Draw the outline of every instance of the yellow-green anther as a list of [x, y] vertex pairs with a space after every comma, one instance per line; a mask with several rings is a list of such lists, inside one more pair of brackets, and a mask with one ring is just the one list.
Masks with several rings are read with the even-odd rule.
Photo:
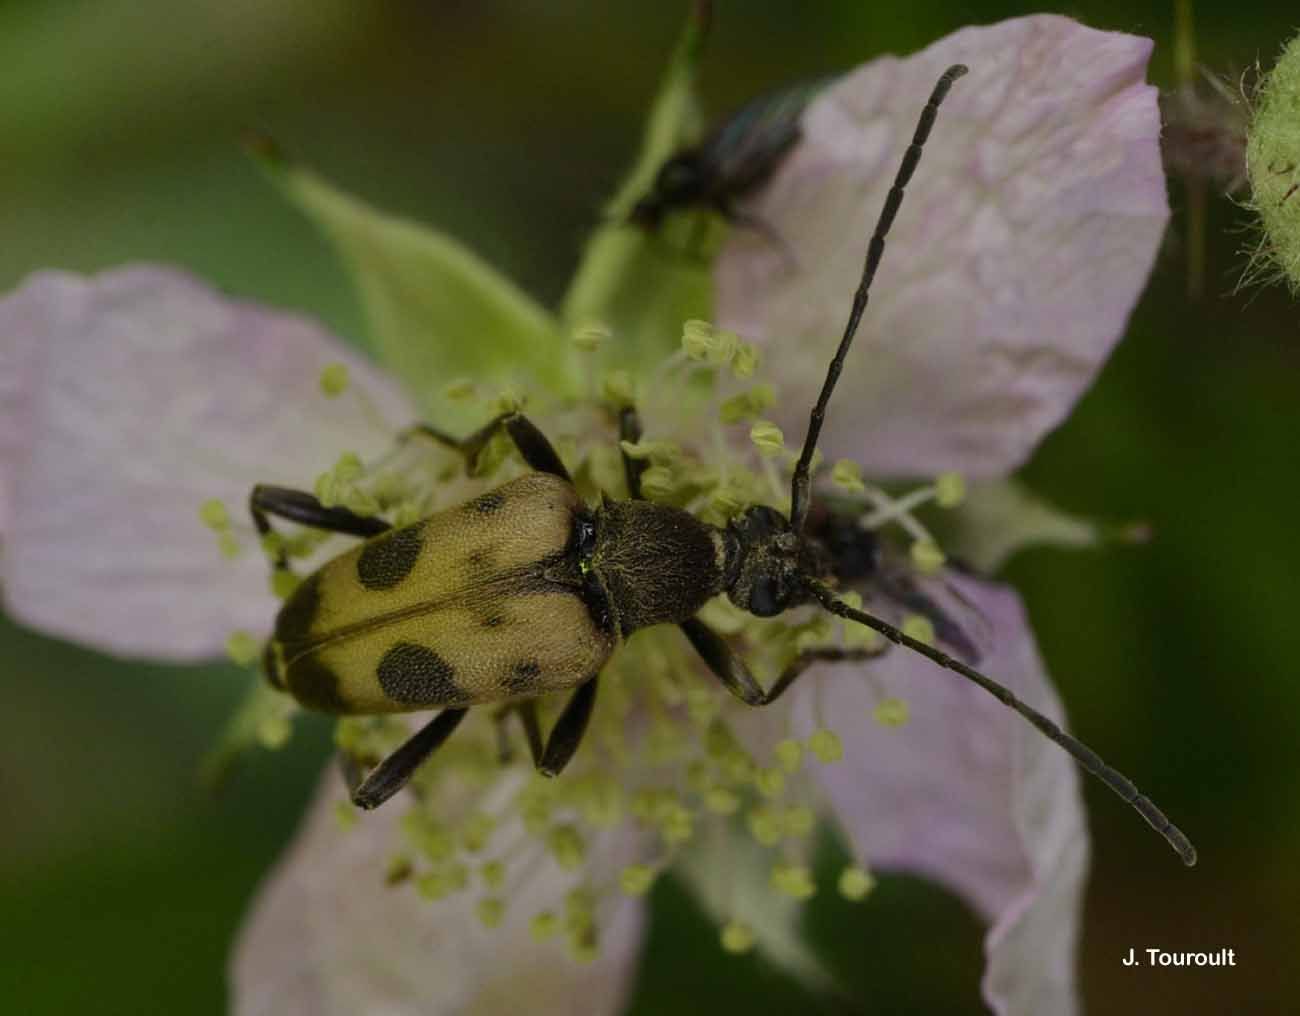
[[646, 469], [642, 474], [641, 481], [643, 493], [649, 500], [657, 500], [669, 497], [676, 488], [673, 477], [672, 470], [665, 466], [653, 465]]
[[562, 925], [557, 915], [550, 911], [541, 911], [530, 920], [530, 932], [534, 940], [538, 942], [545, 942], [555, 937]]
[[468, 872], [463, 865], [451, 864], [433, 870], [422, 875], [416, 879], [415, 886], [420, 895], [431, 900], [439, 900], [465, 888], [468, 881]]
[[601, 389], [602, 400], [616, 410], [632, 407], [635, 400], [635, 391], [633, 382], [629, 373], [625, 370], [618, 369], [608, 372], [602, 380]]
[[860, 593], [855, 590], [847, 590], [838, 594], [840, 599], [849, 606], [858, 611], [863, 610], [863, 599]]
[[810, 735], [807, 742], [808, 749], [819, 761], [825, 764], [830, 764], [843, 759], [843, 745], [838, 735], [828, 728], [819, 728]]
[[783, 833], [783, 825], [779, 813], [767, 806], [761, 806], [753, 809], [746, 815], [746, 823], [751, 834], [757, 842], [766, 847], [774, 846], [779, 843]]
[[203, 502], [199, 510], [199, 516], [202, 524], [216, 532], [220, 532], [229, 527], [230, 519], [227, 509], [222, 501], [214, 498]]
[[505, 902], [499, 897], [484, 897], [478, 901], [475, 908], [477, 916], [482, 924], [489, 929], [499, 927], [505, 915]]
[[624, 868], [620, 874], [620, 887], [625, 894], [631, 896], [643, 896], [649, 891], [654, 882], [656, 873], [649, 865], [635, 864]]
[[585, 843], [577, 828], [571, 825], [559, 825], [552, 828], [547, 836], [547, 847], [559, 866], [566, 870], [575, 870], [580, 867], [585, 859]]
[[693, 834], [693, 813], [678, 803], [665, 815], [661, 818], [659, 826], [660, 835], [664, 843], [670, 847], [679, 845], [689, 840]]
[[269, 750], [278, 750], [286, 745], [292, 733], [291, 723], [288, 716], [283, 714], [276, 714], [263, 718], [259, 724], [256, 731], [258, 743], [263, 747]]
[[955, 472], [944, 472], [937, 476], [934, 483], [935, 495], [935, 502], [940, 508], [950, 509], [958, 506], [964, 501], [966, 494], [966, 484], [962, 474]]
[[738, 955], [749, 952], [755, 944], [755, 935], [746, 924], [732, 919], [723, 927], [721, 933], [721, 943], [725, 951]]
[[352, 451], [342, 453], [333, 468], [333, 474], [338, 481], [344, 483], [350, 483], [360, 478], [364, 471], [364, 466], [358, 454]]
[[858, 866], [849, 866], [844, 869], [839, 877], [838, 884], [838, 890], [841, 896], [851, 901], [861, 901], [869, 894], [876, 885], [876, 881], [870, 873]]
[[575, 347], [584, 352], [595, 352], [611, 338], [613, 333], [609, 326], [600, 322], [589, 322], [577, 327], [572, 334], [572, 340]]
[[218, 534], [218, 549], [223, 558], [230, 560], [237, 558], [242, 551], [242, 545], [232, 532], [226, 531]]
[[744, 392], [732, 396], [724, 400], [719, 407], [719, 418], [723, 424], [734, 424], [750, 418], [757, 415], [753, 407], [748, 393]]
[[881, 700], [875, 707], [873, 711], [873, 716], [876, 722], [883, 726], [892, 728], [904, 725], [908, 722], [910, 713], [907, 701], [896, 697], [888, 697]]
[[706, 793], [712, 785], [709, 763], [701, 759], [696, 759], [689, 763], [686, 770], [686, 783], [688, 788], [694, 792], [701, 795]]
[[771, 421], [759, 420], [752, 425], [750, 431], [750, 439], [763, 456], [770, 458], [780, 455], [784, 448], [784, 440], [782, 430]]
[[470, 852], [478, 852], [484, 849], [487, 845], [495, 826], [495, 821], [489, 814], [477, 812], [468, 817], [461, 826], [461, 839], [465, 849]]
[[923, 574], [935, 574], [941, 569], [946, 561], [944, 553], [933, 540], [924, 539], [914, 541], [910, 548], [910, 557], [917, 570]]
[[801, 901], [811, 898], [817, 891], [810, 871], [806, 866], [794, 864], [778, 864], [772, 869], [770, 883], [773, 889], [782, 894]]
[[357, 488], [353, 487], [340, 499], [340, 503], [347, 509], [355, 514], [365, 516], [372, 516], [378, 514], [380, 510], [380, 506], [377, 500], [369, 494]]
[[832, 469], [831, 478], [833, 484], [841, 489], [851, 492], [861, 492], [865, 490], [865, 485], [860, 465], [856, 461], [841, 459], [836, 461]]
[[740, 799], [735, 793], [725, 787], [713, 787], [706, 792], [704, 796], [705, 805], [708, 810], [715, 814], [727, 816], [734, 814], [738, 811], [740, 804]]
[[785, 771], [778, 767], [758, 769], [755, 775], [755, 786], [764, 797], [771, 798], [777, 797], [783, 792], [785, 785]]
[[480, 875], [483, 882], [489, 889], [498, 890], [504, 885], [506, 874], [505, 864], [497, 859], [483, 864], [480, 869]]
[[803, 746], [798, 740], [791, 738], [786, 738], [777, 743], [774, 750], [778, 763], [785, 772], [792, 774], [797, 772], [802, 764], [803, 752]]
[[674, 461], [680, 458], [680, 447], [672, 442], [645, 440], [637, 442], [624, 441], [619, 442], [620, 448], [630, 458], [638, 461], [653, 460], [662, 463]]
[[846, 648], [858, 648], [868, 650], [878, 650], [882, 647], [884, 640], [880, 634], [864, 625], [848, 622], [844, 629], [844, 639]]
[[254, 662], [258, 658], [261, 648], [259, 640], [249, 632], [242, 630], [235, 630], [228, 636], [225, 645], [227, 655], [237, 665], [246, 666]]
[[278, 569], [272, 572], [270, 578], [270, 588], [273, 595], [282, 600], [287, 599], [296, 589], [300, 583], [299, 577], [295, 574], [286, 570]]
[[335, 362], [327, 365], [322, 369], [319, 379], [320, 388], [324, 395], [332, 398], [340, 395], [347, 390], [349, 383], [349, 373], [346, 364]]
[[442, 396], [450, 402], [467, 402], [476, 396], [476, 387], [474, 381], [468, 378], [458, 378], [445, 385], [442, 390]]
[[335, 803], [334, 815], [339, 828], [346, 831], [355, 827], [358, 821], [359, 813], [356, 807], [346, 800], [341, 800]]
[[917, 640], [930, 645], [934, 644], [935, 636], [933, 624], [928, 618], [918, 614], [914, 614], [906, 616], [901, 627], [904, 633]]
[[732, 360], [731, 367], [734, 376], [741, 379], [746, 379], [753, 376], [761, 362], [761, 355], [759, 350], [751, 344], [740, 342]]
[[759, 416], [775, 403], [775, 390], [770, 384], [758, 384], [745, 392], [737, 394], [723, 401], [719, 408], [719, 418], [725, 424], [734, 424]]
[[815, 825], [815, 815], [812, 809], [803, 805], [797, 805], [786, 808], [781, 819], [785, 835], [792, 837], [805, 837], [811, 834]]
[[725, 365], [733, 359], [740, 344], [738, 336], [733, 332], [717, 328], [705, 321], [694, 319], [685, 322], [683, 327], [682, 348], [691, 360], [716, 365]]
[[525, 408], [527, 401], [527, 395], [516, 387], [508, 385], [499, 392], [491, 404], [491, 409], [494, 415], [498, 414], [518, 412]]

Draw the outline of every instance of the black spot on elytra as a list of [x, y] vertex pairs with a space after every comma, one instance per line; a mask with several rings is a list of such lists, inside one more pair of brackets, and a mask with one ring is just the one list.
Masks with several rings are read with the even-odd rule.
[[505, 504], [506, 498], [498, 492], [494, 491], [482, 495], [469, 502], [467, 507], [474, 512], [484, 515], [488, 515], [498, 512]]
[[424, 543], [423, 523], [418, 523], [372, 539], [366, 544], [357, 561], [357, 574], [362, 586], [369, 590], [384, 590], [393, 588], [404, 580], [414, 568]]
[[482, 626], [489, 629], [498, 627], [504, 623], [505, 619], [503, 615], [499, 613], [493, 613], [484, 617], [481, 621]]
[[535, 661], [522, 661], [513, 666], [505, 679], [504, 684], [507, 690], [513, 693], [520, 693], [535, 690], [541, 671], [540, 665]]
[[390, 699], [400, 703], [414, 705], [453, 705], [466, 702], [469, 698], [455, 682], [455, 669], [437, 653], [423, 646], [405, 642], [397, 644], [385, 653], [377, 669], [377, 675], [381, 688]]
[[292, 661], [283, 675], [288, 688], [296, 699], [307, 708], [328, 713], [343, 714], [351, 711], [340, 691], [338, 674], [322, 663], [315, 654], [307, 654]]
[[290, 644], [309, 638], [320, 604], [319, 577], [318, 573], [310, 576], [303, 580], [282, 606], [276, 620], [274, 636], [277, 641]]

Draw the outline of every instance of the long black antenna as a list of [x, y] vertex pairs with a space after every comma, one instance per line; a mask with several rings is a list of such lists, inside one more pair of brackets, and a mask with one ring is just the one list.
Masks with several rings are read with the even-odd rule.
[[944, 668], [957, 673], [975, 683], [1022, 716], [1047, 737], [1068, 752], [1085, 770], [1098, 778], [1130, 805], [1170, 844], [1188, 867], [1196, 864], [1197, 852], [1188, 839], [1149, 798], [1142, 794], [1130, 780], [1108, 765], [1090, 748], [1065, 732], [1052, 720], [1026, 704], [1004, 686], [936, 648], [909, 636], [889, 623], [850, 606], [837, 598], [828, 587], [812, 579], [806, 579], [807, 589], [828, 612], [870, 627], [894, 643], [917, 652]]
[[885, 248], [885, 239], [903, 199], [904, 191], [918, 164], [922, 150], [937, 116], [938, 108], [954, 82], [969, 71], [965, 65], [957, 64], [948, 68], [937, 82], [921, 114], [911, 143], [906, 151], [871, 238], [860, 283], [855, 294], [849, 319], [818, 399], [811, 413], [809, 428], [792, 479], [792, 505], [790, 523], [794, 532], [801, 533], [810, 503], [810, 467], [827, 406], [868, 300], [868, 292]]

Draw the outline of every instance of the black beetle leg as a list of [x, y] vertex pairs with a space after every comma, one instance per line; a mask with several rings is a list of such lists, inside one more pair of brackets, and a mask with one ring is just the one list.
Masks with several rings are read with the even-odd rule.
[[446, 741], [468, 712], [467, 708], [449, 708], [443, 710], [381, 762], [357, 785], [351, 790], [351, 799], [356, 806], [368, 810], [373, 809], [384, 803], [406, 784], [419, 766]]
[[467, 469], [473, 471], [479, 455], [490, 439], [502, 428], [508, 432], [526, 463], [534, 470], [554, 475], [571, 482], [570, 476], [552, 445], [537, 427], [521, 413], [514, 411], [500, 414], [483, 427], [466, 438], [458, 440], [426, 424], [417, 424], [407, 430], [403, 436], [419, 434], [462, 454], [466, 458]]
[[768, 691], [764, 691], [740, 657], [734, 653], [722, 638], [697, 619], [691, 619], [681, 625], [683, 631], [704, 660], [706, 664], [728, 691], [747, 704], [753, 706], [766, 706], [777, 700], [809, 666], [818, 662], [862, 661], [881, 655], [887, 648], [868, 649], [864, 648], [852, 649], [829, 647], [805, 650], [793, 659]]

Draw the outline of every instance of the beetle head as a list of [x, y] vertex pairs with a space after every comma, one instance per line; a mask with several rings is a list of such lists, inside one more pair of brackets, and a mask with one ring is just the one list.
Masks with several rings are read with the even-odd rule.
[[809, 600], [805, 578], [824, 578], [829, 572], [829, 562], [819, 547], [794, 531], [785, 516], [771, 507], [756, 505], [749, 508], [729, 525], [728, 530], [737, 543], [736, 563], [727, 594], [734, 604], [759, 617], [775, 616], [789, 608]]

